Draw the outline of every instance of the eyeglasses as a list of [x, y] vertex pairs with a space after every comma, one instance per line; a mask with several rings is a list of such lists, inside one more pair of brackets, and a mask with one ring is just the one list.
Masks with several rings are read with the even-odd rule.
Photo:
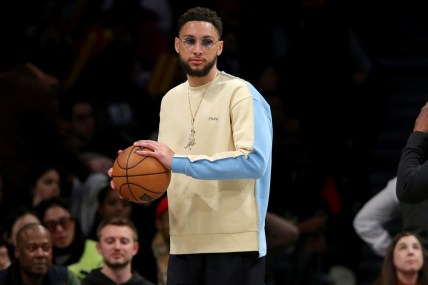
[[58, 220], [52, 220], [44, 222], [43, 224], [48, 230], [52, 232], [56, 230], [58, 225], [59, 225], [64, 229], [66, 230], [69, 229], [72, 223], [73, 221], [74, 223], [74, 218], [72, 217], [65, 217]]
[[198, 40], [204, 50], [207, 50], [212, 48], [219, 40], [215, 41], [213, 39], [209, 38], [203, 38], [199, 40], [196, 39], [192, 37], [187, 37], [183, 39], [178, 38], [183, 44], [185, 48], [190, 49], [194, 48]]

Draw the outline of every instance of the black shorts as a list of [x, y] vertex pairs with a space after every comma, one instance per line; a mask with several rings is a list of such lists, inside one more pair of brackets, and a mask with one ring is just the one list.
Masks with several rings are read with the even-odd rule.
[[259, 285], [263, 285], [265, 277], [265, 257], [259, 258], [257, 252], [240, 252], [236, 253], [218, 253], [196, 254], [170, 255], [168, 267], [167, 285], [171, 285]]

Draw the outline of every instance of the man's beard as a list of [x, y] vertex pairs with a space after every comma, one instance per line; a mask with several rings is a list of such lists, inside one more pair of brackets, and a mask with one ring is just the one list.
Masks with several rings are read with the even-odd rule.
[[180, 65], [185, 73], [190, 76], [197, 77], [203, 77], [207, 75], [216, 63], [217, 59], [217, 57], [215, 57], [212, 61], [208, 61], [206, 65], [200, 70], [193, 70], [189, 64], [180, 56], [179, 57], [179, 61]]
[[130, 262], [129, 260], [126, 260], [122, 262], [112, 262], [114, 263], [107, 261], [109, 260], [105, 260], [104, 263], [109, 267], [113, 269], [121, 269], [126, 267]]

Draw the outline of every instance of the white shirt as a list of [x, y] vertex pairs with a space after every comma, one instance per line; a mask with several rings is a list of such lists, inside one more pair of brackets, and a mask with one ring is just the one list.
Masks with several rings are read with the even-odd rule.
[[358, 236], [369, 245], [370, 248], [377, 254], [385, 257], [387, 248], [392, 239], [388, 231], [385, 227], [386, 223], [395, 219], [401, 216], [399, 206], [399, 202], [396, 193], [396, 188], [397, 176], [389, 180], [385, 188], [380, 191], [368, 201], [364, 205], [359, 211], [355, 217], [353, 223], [354, 228]]

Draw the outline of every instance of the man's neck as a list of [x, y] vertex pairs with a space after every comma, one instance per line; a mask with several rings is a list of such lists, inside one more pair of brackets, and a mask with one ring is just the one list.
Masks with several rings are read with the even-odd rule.
[[41, 285], [43, 281], [43, 276], [38, 277], [30, 276], [27, 275], [22, 273], [22, 270], [21, 273], [21, 277], [23, 284]]
[[192, 87], [196, 87], [201, 86], [215, 79], [219, 72], [217, 68], [213, 68], [206, 76], [201, 77], [189, 76], [188, 74], [187, 78], [190, 86]]
[[129, 280], [130, 280], [132, 276], [132, 272], [131, 265], [129, 264], [124, 267], [119, 269], [116, 268], [114, 269], [106, 265], [102, 266], [101, 273], [102, 273], [112, 280], [117, 284], [121, 284], [125, 283]]

